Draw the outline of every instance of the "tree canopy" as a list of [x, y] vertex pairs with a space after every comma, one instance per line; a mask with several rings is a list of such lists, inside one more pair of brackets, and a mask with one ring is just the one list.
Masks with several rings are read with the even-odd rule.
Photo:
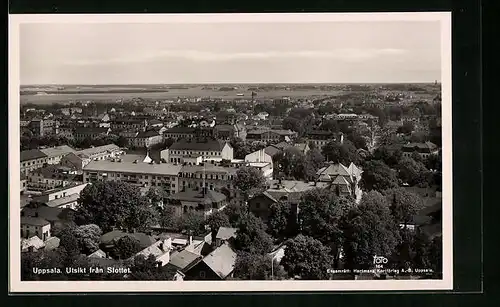
[[247, 204], [237, 201], [239, 200], [233, 199], [227, 206], [224, 210], [224, 212], [228, 217], [228, 219], [232, 227], [236, 227], [238, 224], [241, 218], [247, 213], [248, 213], [248, 208]]
[[322, 153], [328, 162], [341, 163], [347, 165], [349, 165], [351, 162], [355, 164], [359, 164], [361, 160], [358, 154], [357, 149], [352, 142], [348, 140], [344, 140], [342, 145], [336, 141], [332, 141], [326, 144], [322, 149]]
[[212, 239], [215, 240], [215, 237], [220, 227], [228, 227], [231, 225], [228, 216], [223, 212], [225, 211], [217, 211], [213, 213], [208, 217], [206, 222], [209, 226], [212, 233]]
[[75, 215], [81, 224], [93, 224], [97, 225], [105, 232], [111, 230], [114, 226], [126, 228], [142, 228], [147, 227], [156, 223], [154, 210], [145, 197], [141, 196], [140, 192], [138, 188], [129, 184], [117, 181], [106, 181], [102, 182], [97, 182], [87, 185], [82, 191], [78, 201], [79, 209]]
[[380, 192], [372, 191], [363, 195], [360, 205], [351, 209], [346, 218], [342, 221], [341, 226], [344, 236], [344, 260], [346, 268], [371, 268], [373, 265], [373, 256], [382, 256], [387, 257], [391, 255], [399, 241], [399, 229], [393, 219], [386, 199]]
[[389, 204], [390, 204], [391, 212], [396, 222], [406, 225], [411, 222], [413, 218], [424, 206], [422, 198], [417, 194], [410, 192], [403, 188], [395, 188], [383, 191], [383, 193], [386, 197]]
[[301, 233], [314, 238], [333, 249], [334, 261], [338, 260], [340, 250], [343, 239], [342, 229], [340, 228], [340, 224], [343, 218], [354, 205], [353, 201], [338, 197], [334, 192], [328, 189], [317, 189], [306, 192], [302, 197], [299, 204], [299, 220], [301, 228]]
[[270, 252], [273, 247], [273, 242], [271, 237], [266, 231], [266, 226], [262, 220], [251, 213], [246, 213], [240, 220], [237, 225], [237, 229], [235, 241], [235, 248], [240, 251], [260, 254], [264, 254]]
[[265, 179], [263, 175], [257, 168], [249, 167], [242, 167], [237, 170], [236, 177], [234, 180], [235, 186], [247, 197], [252, 193], [261, 189], [262, 189], [265, 183]]
[[151, 254], [147, 257], [140, 255], [134, 257], [131, 269], [132, 273], [130, 277], [131, 280], [173, 280], [176, 273], [175, 269], [169, 266], [162, 265], [160, 262], [156, 261], [155, 256]]
[[328, 270], [333, 267], [333, 258], [330, 249], [322, 244], [320, 241], [308, 236], [299, 235], [295, 238], [290, 240], [286, 243], [286, 247], [284, 255], [280, 263], [291, 278], [297, 276], [301, 279], [306, 280], [314, 280], [329, 279], [329, 275]]
[[381, 191], [387, 189], [398, 187], [399, 183], [397, 177], [396, 172], [388, 166], [383, 162], [379, 160], [372, 160], [364, 162], [362, 177], [360, 183], [360, 185], [364, 190], [369, 191], [373, 190], [377, 191]]
[[100, 242], [100, 238], [102, 234], [102, 230], [97, 225], [93, 224], [83, 225], [73, 228], [71, 228], [79, 246], [79, 250], [84, 254], [88, 255], [98, 250]]
[[270, 256], [266, 254], [262, 254], [245, 252], [238, 252], [237, 255], [234, 272], [234, 277], [239, 279], [246, 280], [270, 280], [272, 272], [271, 265], [272, 260]]
[[281, 202], [274, 203], [270, 206], [269, 210], [269, 214], [267, 228], [268, 233], [275, 238], [285, 238], [295, 234], [297, 230], [297, 226], [296, 220], [297, 216], [292, 211], [292, 207], [290, 203], [281, 201]]
[[141, 249], [140, 242], [136, 239], [130, 236], [126, 235], [117, 240], [114, 245], [113, 253], [117, 258], [122, 259], [127, 259], [138, 253]]
[[411, 186], [418, 185], [423, 187], [428, 186], [429, 182], [432, 182], [432, 175], [429, 171], [425, 166], [423, 162], [416, 161], [410, 157], [404, 157], [399, 161], [398, 168], [398, 175], [401, 180], [402, 181], [409, 184]]
[[200, 235], [204, 235], [206, 232], [205, 228], [206, 222], [203, 213], [195, 211], [189, 211], [184, 213], [181, 218], [179, 224], [181, 230], [185, 231], [190, 234], [195, 236]]
[[166, 193], [163, 188], [154, 186], [149, 188], [145, 196], [148, 200], [150, 200], [152, 204], [157, 205], [158, 203], [158, 205], [162, 203], [164, 198], [167, 196]]

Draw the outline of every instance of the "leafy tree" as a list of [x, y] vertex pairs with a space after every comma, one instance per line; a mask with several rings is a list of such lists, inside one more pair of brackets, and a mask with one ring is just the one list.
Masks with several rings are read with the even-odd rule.
[[151, 201], [152, 204], [157, 205], [161, 205], [163, 201], [163, 200], [166, 196], [166, 194], [163, 188], [159, 187], [150, 187], [145, 195], [147, 199]]
[[395, 250], [390, 257], [390, 266], [394, 267], [394, 268], [407, 270], [417, 265], [413, 261], [415, 257], [415, 252], [413, 246], [415, 241], [415, 237], [414, 232], [406, 228], [402, 228], [404, 229], [400, 229], [399, 234], [401, 239], [399, 243], [396, 245]]
[[180, 226], [180, 219], [177, 215], [174, 207], [170, 206], [166, 206], [162, 209], [163, 208], [158, 208], [159, 212], [158, 218], [159, 224], [162, 228], [176, 229]]
[[231, 139], [230, 144], [233, 149], [234, 153], [234, 157], [238, 159], [244, 159], [246, 155], [252, 152], [252, 147], [247, 143], [240, 138], [235, 138]]
[[390, 256], [394, 250], [400, 239], [398, 227], [392, 218], [388, 203], [385, 197], [377, 191], [371, 191], [363, 195], [360, 205], [351, 209], [341, 224], [345, 240], [343, 245], [345, 268], [370, 268], [373, 264], [373, 256]]
[[393, 188], [383, 192], [387, 199], [387, 200], [391, 207], [391, 212], [396, 222], [405, 225], [405, 226], [412, 221], [413, 217], [422, 209], [424, 205], [423, 201], [420, 196], [414, 193], [408, 191], [403, 188]]
[[151, 205], [145, 198], [141, 196], [139, 189], [137, 187], [121, 182], [109, 181], [97, 182], [87, 186], [82, 192], [78, 201], [79, 209], [76, 214], [77, 218], [87, 224], [96, 224], [105, 232], [111, 230], [113, 226], [128, 228], [134, 228], [147, 227], [155, 223], [154, 216], [154, 211]]
[[311, 109], [305, 108], [292, 108], [289, 113], [289, 117], [297, 119], [302, 120], [307, 117], [312, 115], [313, 111]]
[[417, 152], [413, 152], [410, 157], [415, 161], [421, 163], [425, 162], [424, 161], [423, 157], [418, 153]]
[[113, 252], [119, 259], [127, 259], [138, 253], [141, 249], [140, 242], [136, 239], [130, 236], [126, 235], [116, 241]]
[[281, 262], [284, 268], [291, 278], [297, 276], [304, 280], [320, 280], [329, 279], [328, 269], [331, 269], [333, 265], [333, 258], [330, 249], [322, 244], [320, 241], [308, 236], [300, 235], [295, 238], [287, 242], [285, 252]]
[[283, 238], [287, 237], [291, 235], [295, 232], [297, 226], [295, 220], [297, 215], [293, 214], [291, 205], [287, 202], [277, 202], [279, 203], [274, 203], [269, 207], [270, 213], [268, 219], [268, 225], [267, 230], [269, 234], [275, 238]]
[[189, 212], [183, 214], [180, 220], [180, 225], [181, 229], [187, 232], [192, 235], [201, 235], [205, 234], [205, 219], [203, 213], [198, 212], [194, 211], [187, 211]]
[[427, 159], [425, 161], [425, 166], [429, 169], [439, 171], [443, 170], [442, 169], [442, 155], [440, 151], [439, 154], [435, 155], [429, 155]]
[[323, 131], [324, 130], [336, 133], [340, 131], [340, 126], [337, 120], [328, 120], [323, 122], [322, 122], [320, 127]]
[[240, 251], [248, 252], [253, 253], [263, 254], [267, 253], [271, 251], [273, 247], [273, 243], [272, 239], [269, 234], [266, 233], [266, 226], [262, 220], [251, 213], [246, 213], [240, 220], [237, 225], [238, 229], [236, 233], [235, 244], [235, 248]]
[[99, 249], [100, 239], [102, 234], [102, 230], [98, 226], [93, 224], [87, 225], [82, 225], [72, 229], [74, 235], [78, 243], [80, 251], [87, 255], [92, 253]]
[[271, 271], [271, 262], [272, 260], [270, 256], [266, 254], [265, 255], [256, 253], [242, 252], [238, 252], [237, 255], [234, 272], [234, 277], [245, 280], [270, 280], [272, 272]]
[[397, 121], [401, 120], [401, 116], [403, 115], [403, 111], [401, 107], [399, 106], [391, 106], [389, 109], [389, 118], [392, 120]]
[[297, 132], [299, 135], [303, 135], [304, 133], [304, 127], [302, 122], [300, 119], [292, 117], [285, 117], [287, 118], [283, 119], [282, 124], [283, 129], [285, 129]]
[[340, 251], [343, 238], [340, 224], [342, 219], [354, 204], [353, 202], [339, 197], [332, 191], [328, 189], [317, 189], [306, 192], [302, 197], [299, 204], [299, 218], [302, 234], [312, 237], [320, 241], [324, 244], [329, 246], [333, 253], [335, 264], [336, 266], [340, 255]]
[[423, 143], [430, 140], [428, 134], [420, 131], [415, 131], [411, 134], [410, 139], [411, 142], [419, 143]]
[[328, 161], [336, 163], [341, 163], [347, 165], [351, 163], [360, 164], [360, 158], [356, 148], [352, 142], [348, 140], [344, 140], [343, 144], [341, 144], [336, 141], [332, 141], [328, 143], [323, 147], [322, 152], [326, 159]]
[[265, 179], [262, 173], [258, 169], [250, 167], [242, 167], [238, 169], [236, 174], [236, 178], [234, 179], [235, 185], [242, 193], [246, 201], [251, 193], [262, 189], [265, 183]]
[[283, 174], [286, 178], [300, 179], [304, 177], [304, 169], [305, 157], [303, 153], [298, 149], [294, 147], [288, 147], [280, 153], [275, 156], [273, 160], [277, 172]]
[[65, 280], [65, 275], [56, 273], [57, 272], [46, 274], [36, 274], [34, 271], [35, 268], [40, 269], [59, 269], [63, 274], [66, 266], [64, 258], [64, 254], [62, 254], [57, 250], [46, 251], [45, 249], [40, 251], [32, 252], [25, 252], [21, 253], [21, 281], [55, 280]]
[[149, 255], [146, 259], [146, 257], [142, 255], [137, 255], [133, 260], [131, 268], [132, 273], [130, 277], [131, 280], [173, 280], [176, 273], [175, 269], [169, 266], [163, 266], [160, 262], [156, 261], [155, 255]]
[[247, 212], [248, 214], [248, 206], [244, 203], [242, 203], [236, 200], [232, 200], [229, 204], [224, 210], [224, 212], [228, 217], [228, 219], [232, 227], [236, 227], [238, 224], [242, 216], [243, 217]]
[[367, 144], [365, 138], [363, 138], [363, 136], [358, 133], [354, 131], [353, 131], [347, 135], [347, 139], [352, 142], [355, 147], [354, 148], [367, 150], [368, 149]]
[[315, 177], [316, 173], [323, 165], [325, 161], [325, 159], [320, 150], [314, 148], [310, 150], [309, 150], [305, 156], [305, 158], [303, 164], [303, 173], [301, 177], [301, 178], [309, 180]]
[[443, 145], [442, 144], [442, 131], [441, 124], [436, 120], [438, 119], [434, 119], [429, 121], [429, 132], [430, 130], [429, 137], [430, 141], [435, 144], [439, 146]]
[[222, 211], [217, 211], [213, 213], [207, 218], [207, 223], [209, 226], [211, 230], [212, 234], [212, 240], [215, 241], [215, 238], [220, 227], [228, 227], [230, 226], [230, 222], [228, 216]]
[[411, 122], [405, 122], [402, 126], [398, 128], [397, 132], [399, 133], [403, 133], [404, 134], [409, 135], [413, 132], [414, 128], [415, 128], [413, 123]]
[[75, 235], [74, 227], [65, 227], [60, 231], [59, 236], [60, 242], [59, 246], [64, 249], [65, 257], [64, 257], [66, 266], [70, 263], [80, 255], [81, 253], [79, 238]]
[[120, 147], [125, 148], [130, 146], [129, 141], [126, 137], [120, 136], [119, 136], [116, 141], [115, 144]]
[[124, 222], [125, 222], [126, 227], [139, 230], [140, 231], [146, 231], [150, 229], [150, 226], [157, 225], [158, 223], [158, 218], [156, 209], [154, 205], [149, 203], [144, 197], [140, 197], [139, 200], [140, 202], [135, 206], [131, 207], [130, 213]]
[[92, 274], [92, 276], [89, 272], [90, 268], [93, 267], [90, 258], [85, 255], [80, 254], [82, 255], [80, 255], [74, 259], [70, 267], [75, 268], [80, 268], [85, 269], [87, 273], [85, 274], [70, 274], [72, 273], [67, 274], [67, 279], [70, 280], [90, 280], [99, 279], [95, 277], [100, 277], [101, 274]]
[[363, 169], [362, 177], [360, 183], [360, 185], [364, 190], [369, 191], [373, 190], [378, 191], [398, 187], [398, 180], [395, 171], [388, 167], [384, 162], [377, 160], [372, 160], [365, 162]]
[[418, 162], [411, 158], [403, 157], [400, 161], [398, 165], [398, 173], [399, 177], [403, 182], [407, 183], [412, 186], [415, 185], [419, 185], [426, 186], [429, 181], [429, 172], [425, 166], [422, 162]]
[[374, 153], [373, 154], [373, 159], [378, 160], [380, 160], [390, 167], [395, 167], [398, 165], [399, 161], [402, 157], [402, 151], [400, 150], [390, 150], [387, 146], [383, 145], [375, 149]]
[[443, 261], [442, 256], [443, 251], [442, 244], [442, 237], [440, 236], [432, 239], [431, 244], [429, 250], [429, 261], [432, 269], [436, 272], [438, 277], [443, 275], [442, 274], [442, 265]]

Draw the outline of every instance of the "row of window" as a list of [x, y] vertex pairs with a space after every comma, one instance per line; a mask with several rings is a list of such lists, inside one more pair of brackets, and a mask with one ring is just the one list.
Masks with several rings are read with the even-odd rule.
[[[126, 177], [131, 178], [148, 179], [165, 180], [169, 181], [175, 178], [176, 177], [170, 176], [162, 176], [144, 175], [130, 174], [110, 173], [110, 177], [115, 177], [119, 178], [121, 177], [128, 178]], [[94, 173], [87, 173], [87, 175], [91, 175], [95, 176], [98, 174]]]
[[[231, 175], [226, 175], [228, 176], [221, 175], [215, 174], [217, 175], [211, 174], [205, 174], [205, 179], [220, 180], [233, 180], [235, 176]], [[203, 174], [191, 173], [179, 173], [179, 177], [182, 178], [196, 178], [203, 179]]]
[[47, 162], [47, 159], [42, 159], [44, 160], [37, 160], [30, 162], [24, 162], [22, 163], [22, 167], [24, 167], [33, 165], [33, 166], [42, 164]]
[[[174, 189], [175, 189], [176, 185], [175, 183], [161, 182], [150, 182], [151, 186], [156, 186], [160, 187], [162, 186], [168, 189], [170, 187]], [[144, 185], [148, 185], [149, 183], [136, 180], [127, 180], [125, 179], [122, 181], [133, 184], [138, 184], [142, 186]], [[100, 181], [104, 181], [104, 179], [99, 179], [95, 177], [85, 178], [85, 182], [91, 182]], [[119, 179], [113, 180], [115, 179], [110, 179], [110, 181], [118, 181]]]
[[173, 150], [172, 149], [171, 154], [184, 155], [190, 155], [197, 154], [207, 156], [220, 156], [221, 154], [221, 152], [206, 151], [195, 151], [177, 150]]
[[[203, 187], [203, 182], [199, 182], [199, 184], [198, 184], [195, 182], [190, 182], [182, 181], [182, 185], [184, 189], [187, 185], [188, 188], [194, 188], [198, 186], [201, 188]], [[209, 190], [214, 190], [214, 184], [205, 183], [205, 187], [209, 188]], [[227, 189], [231, 189], [231, 184], [227, 184], [226, 187]]]

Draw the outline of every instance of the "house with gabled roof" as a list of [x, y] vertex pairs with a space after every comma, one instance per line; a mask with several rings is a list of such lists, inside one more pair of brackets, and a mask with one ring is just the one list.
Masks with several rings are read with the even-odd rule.
[[174, 251], [170, 256], [170, 261], [168, 265], [185, 274], [185, 272], [190, 270], [194, 266], [204, 257], [194, 252], [190, 251], [186, 249], [181, 250], [183, 251]]
[[45, 247], [45, 242], [36, 235], [23, 240], [22, 238], [21, 243], [21, 251], [23, 252], [36, 251]]
[[163, 266], [167, 265], [170, 261], [170, 254], [173, 248], [172, 245], [172, 238], [168, 237], [168, 238], [158, 240], [158, 241], [140, 251], [135, 255], [131, 258], [138, 256], [143, 256], [147, 258], [151, 255], [155, 256], [156, 261], [160, 263]]
[[352, 163], [347, 167], [341, 163], [332, 163], [318, 170], [316, 174], [318, 181], [323, 182], [329, 182], [332, 188], [336, 191], [338, 195], [347, 196], [351, 196], [355, 198], [358, 203], [361, 199], [362, 192], [359, 186], [362, 174], [362, 170], [353, 163]]
[[64, 156], [65, 156], [70, 153], [74, 153], [75, 151], [74, 149], [66, 145], [62, 145], [60, 146], [52, 147], [41, 149], [39, 150], [42, 152], [47, 156], [47, 163], [50, 164], [58, 164]]
[[233, 276], [237, 255], [235, 251], [231, 248], [229, 244], [225, 243], [218, 247], [204, 258], [189, 269], [184, 272], [186, 280], [223, 280]]
[[225, 227], [220, 227], [216, 235], [216, 238], [215, 243], [217, 247], [221, 246], [223, 244], [228, 243], [230, 244], [233, 239], [236, 238], [237, 234], [237, 228]]
[[301, 198], [304, 193], [311, 190], [330, 187], [330, 183], [326, 182], [307, 182], [292, 180], [273, 180], [269, 182], [269, 186], [267, 190], [249, 199], [248, 204], [250, 212], [251, 212], [265, 221], [268, 219], [271, 205], [283, 201], [287, 202], [292, 206], [292, 210], [296, 215], [298, 212], [298, 206]]

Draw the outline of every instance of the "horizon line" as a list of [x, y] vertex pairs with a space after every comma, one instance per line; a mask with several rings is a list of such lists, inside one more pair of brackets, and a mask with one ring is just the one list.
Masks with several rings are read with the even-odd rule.
[[109, 85], [113, 86], [122, 85], [191, 85], [234, 85], [238, 84], [247, 85], [302, 85], [306, 84], [313, 85], [338, 85], [361, 84], [433, 84], [436, 82], [439, 84], [443, 83], [439, 80], [433, 81], [397, 81], [363, 82], [211, 82], [189, 83], [100, 83], [96, 84], [88, 83], [44, 83], [20, 84], [21, 87], [32, 86], [44, 86], [65, 85], [74, 86], [78, 85], [89, 86], [102, 86]]

